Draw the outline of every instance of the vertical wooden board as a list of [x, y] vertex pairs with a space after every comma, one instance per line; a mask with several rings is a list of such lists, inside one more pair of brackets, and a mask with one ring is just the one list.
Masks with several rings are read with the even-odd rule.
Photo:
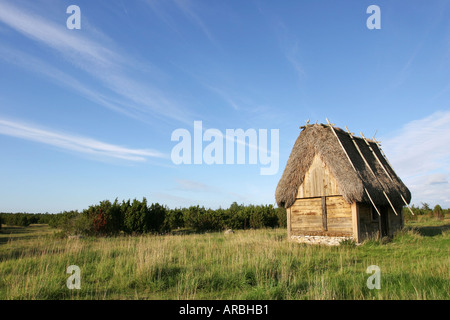
[[360, 225], [359, 208], [358, 203], [354, 202], [351, 206], [352, 214], [352, 224], [353, 238], [356, 243], [358, 243], [361, 241], [360, 230]]
[[394, 232], [399, 230], [401, 229], [403, 225], [403, 221], [402, 212], [401, 208], [396, 208], [398, 215], [395, 215], [395, 214], [392, 209], [389, 208], [388, 213], [389, 211], [389, 226], [391, 235], [393, 235]]
[[352, 234], [353, 230], [352, 221], [352, 214], [351, 205], [346, 202], [342, 196], [333, 196], [326, 198], [327, 212], [327, 223], [328, 231], [333, 232], [346, 232]]
[[304, 193], [304, 186], [305, 185], [301, 184], [298, 190], [297, 197], [298, 198], [305, 198]]
[[337, 181], [323, 162], [317, 154], [313, 160], [310, 167], [306, 173], [303, 182], [299, 188], [297, 194], [297, 198], [316, 197], [328, 196], [335, 195], [339, 194]]
[[326, 198], [324, 195], [322, 198], [322, 218], [323, 230], [326, 231], [328, 230], [327, 225], [327, 207]]
[[292, 238], [291, 237], [292, 232], [291, 219], [291, 208], [287, 208], [286, 210], [287, 216], [287, 227], [288, 239]]

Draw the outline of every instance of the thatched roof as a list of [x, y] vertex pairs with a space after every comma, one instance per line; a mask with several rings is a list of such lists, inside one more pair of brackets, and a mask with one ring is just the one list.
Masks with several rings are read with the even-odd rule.
[[329, 125], [316, 124], [305, 126], [296, 141], [282, 176], [278, 184], [275, 195], [278, 206], [288, 208], [294, 204], [299, 187], [303, 182], [304, 178], [316, 154], [320, 157], [337, 181], [340, 193], [348, 203], [357, 202], [370, 202], [364, 189], [365, 187], [376, 205], [390, 205], [382, 191], [385, 192], [394, 206], [399, 207], [404, 205], [401, 194], [409, 204], [412, 194], [396, 174], [382, 154], [376, 142], [367, 140], [389, 175], [388, 176], [364, 140], [358, 137], [353, 136], [362, 154], [376, 176], [371, 173], [347, 132], [339, 128], [333, 127], [336, 133], [358, 173], [356, 172]]

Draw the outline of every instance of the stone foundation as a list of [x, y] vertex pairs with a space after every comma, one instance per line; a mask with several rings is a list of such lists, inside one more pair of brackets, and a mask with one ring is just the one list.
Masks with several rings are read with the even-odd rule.
[[291, 240], [301, 243], [314, 244], [322, 244], [331, 246], [335, 246], [339, 245], [341, 241], [348, 240], [353, 240], [353, 237], [343, 237], [321, 236], [313, 236], [304, 235], [300, 236], [291, 236]]

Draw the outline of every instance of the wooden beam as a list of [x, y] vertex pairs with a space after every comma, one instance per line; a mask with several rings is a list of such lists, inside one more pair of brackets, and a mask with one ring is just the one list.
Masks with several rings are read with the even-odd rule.
[[364, 188], [365, 191], [371, 203], [376, 210], [379, 216], [381, 216], [381, 214], [377, 207], [373, 201], [371, 197], [366, 188]]
[[362, 135], [363, 139], [375, 157], [378, 162], [385, 172], [386, 174], [393, 183], [393, 180], [389, 173], [388, 173], [386, 168], [385, 168], [380, 160], [374, 151], [365, 137], [361, 131], [361, 137]]
[[404, 202], [408, 208], [412, 215], [414, 215], [414, 213], [410, 207], [409, 205], [404, 198], [402, 194], [400, 194], [401, 197]]
[[383, 193], [388, 201], [395, 214], [395, 215], [399, 216], [398, 215], [394, 207], [389, 198], [385, 192], [384, 190]]
[[358, 243], [361, 241], [360, 232], [360, 222], [359, 211], [359, 207], [357, 202], [353, 202], [351, 205], [352, 215], [352, 220], [353, 238], [357, 244]]
[[358, 171], [356, 169], [347, 152], [341, 142], [334, 129], [332, 124], [329, 121], [327, 117], [326, 120], [333, 133], [338, 141], [345, 154], [351, 165], [358, 175], [359, 175]]
[[[345, 127], [346, 129], [349, 134], [349, 135], [357, 150], [361, 157], [364, 161], [365, 164], [369, 169], [372, 174], [378, 182], [382, 188], [383, 189], [384, 189], [384, 187], [382, 183], [381, 183], [376, 175], [372, 169], [369, 164], [366, 160], [363, 154], [358, 145], [354, 139], [353, 136], [347, 127], [346, 125]], [[383, 193], [389, 203], [395, 214], [396, 215], [398, 215], [388, 196], [384, 190], [383, 191]], [[364, 141], [368, 144], [369, 148], [373, 151], [370, 146], [364, 138]]]
[[[332, 131], [337, 139], [347, 158], [355, 171], [360, 179], [362, 184], [364, 185], [363, 179], [361, 178], [360, 174], [356, 169], [347, 152], [343, 146], [333, 127], [333, 126], [329, 121], [327, 117], [326, 120]], [[364, 190], [368, 196], [370, 201], [375, 208], [378, 214], [381, 215], [378, 209], [374, 203], [370, 195], [365, 187], [364, 188]]]
[[292, 230], [291, 221], [291, 207], [290, 207], [286, 209], [287, 217], [287, 228], [288, 240], [291, 240], [291, 234]]
[[322, 220], [323, 230], [325, 231], [329, 230], [327, 228], [327, 214], [326, 197], [324, 196], [322, 196]]
[[384, 158], [385, 160], [392, 169], [393, 167], [389, 161], [383, 150], [381, 149], [380, 145], [381, 145], [380, 141], [375, 140], [374, 142], [375, 142], [380, 152]]
[[378, 224], [379, 234], [378, 238], [379, 240], [383, 238], [382, 225], [382, 221], [381, 214], [378, 219]]
[[[376, 159], [380, 165], [384, 170], [386, 174], [393, 183], [393, 179], [381, 161], [378, 156], [372, 148], [369, 143], [361, 131], [361, 135]], [[410, 211], [413, 216], [414, 214], [414, 213], [404, 198], [400, 191], [399, 192], [399, 193], [402, 199]], [[379, 146], [378, 142], [375, 142], [379, 150], [380, 151], [387, 162], [391, 167], [392, 168], [383, 152]], [[394, 211], [396, 214], [397, 215], [396, 211], [394, 209]]]
[[346, 129], [350, 137], [358, 152], [363, 160], [365, 164], [373, 175], [376, 177], [376, 176], [369, 164], [366, 160], [359, 147], [353, 137], [353, 135], [349, 130], [347, 126], [345, 126]]
[[309, 126], [310, 119], [309, 119], [305, 122], [307, 123], [303, 126], [298, 127], [301, 129], [304, 129]]

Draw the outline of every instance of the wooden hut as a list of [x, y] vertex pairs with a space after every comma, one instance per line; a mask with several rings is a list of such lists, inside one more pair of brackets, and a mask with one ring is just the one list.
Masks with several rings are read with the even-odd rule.
[[411, 193], [394, 171], [386, 158], [377, 141], [355, 136], [347, 130], [345, 131], [330, 124], [315, 124], [311, 125], [307, 123], [297, 138], [283, 174], [278, 184], [275, 195], [278, 206], [286, 208], [288, 235], [290, 239], [301, 236], [347, 237], [359, 242], [369, 237], [379, 237], [390, 236], [403, 226], [402, 208], [411, 201]]

